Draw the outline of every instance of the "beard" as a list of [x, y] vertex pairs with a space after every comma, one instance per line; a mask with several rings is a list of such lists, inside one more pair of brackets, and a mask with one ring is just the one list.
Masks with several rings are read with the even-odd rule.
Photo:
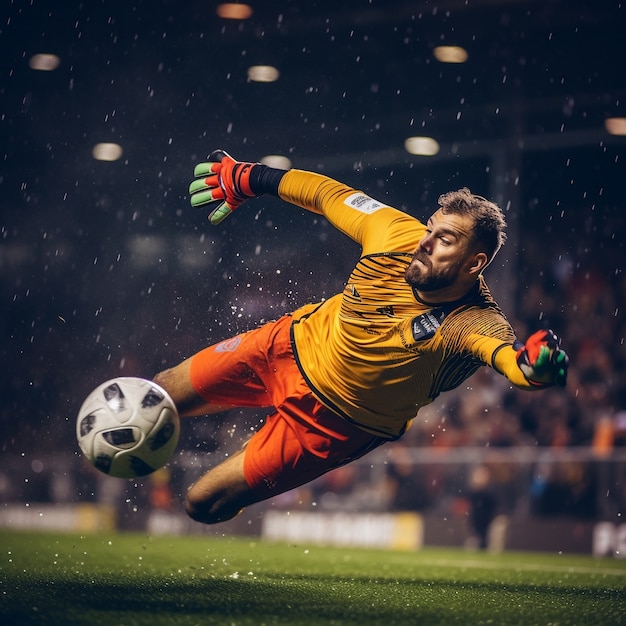
[[432, 292], [447, 288], [453, 285], [456, 281], [458, 277], [459, 271], [456, 266], [452, 266], [439, 270], [434, 270], [429, 258], [418, 251], [414, 255], [412, 260], [405, 272], [405, 279], [411, 287], [422, 292]]

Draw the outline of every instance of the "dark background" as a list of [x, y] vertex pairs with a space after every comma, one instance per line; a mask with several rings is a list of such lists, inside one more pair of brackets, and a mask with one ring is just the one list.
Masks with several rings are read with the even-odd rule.
[[[358, 247], [315, 216], [271, 198], [255, 199], [217, 228], [207, 224], [205, 212], [190, 208], [187, 193], [194, 165], [218, 146], [242, 160], [258, 160], [269, 154], [285, 154], [295, 167], [323, 172], [422, 218], [431, 214], [441, 193], [464, 185], [499, 202], [508, 212], [509, 242], [486, 277], [520, 336], [548, 324], [561, 335], [573, 362], [567, 396], [575, 404], [602, 385], [601, 406], [612, 415], [626, 407], [624, 400], [624, 228], [626, 137], [609, 136], [603, 125], [607, 116], [626, 116], [623, 28], [626, 15], [623, 2], [580, 2], [576, 0], [253, 2], [254, 15], [243, 23], [220, 19], [215, 12], [216, 2], [155, 0], [60, 2], [36, 0], [4, 2], [0, 11], [0, 397], [0, 434], [3, 452], [76, 451], [73, 420], [84, 396], [99, 383], [118, 374], [150, 377], [202, 347], [340, 289], [358, 254]], [[403, 148], [404, 138], [417, 133], [436, 137], [443, 149], [433, 158], [410, 156]], [[440, 44], [464, 46], [470, 54], [466, 64], [449, 66], [435, 61], [431, 50]], [[249, 83], [247, 67], [270, 62], [282, 72], [276, 83]], [[100, 162], [90, 156], [94, 143], [118, 142], [125, 151], [119, 162]], [[62, 61], [56, 72], [33, 71], [27, 63], [35, 53], [55, 53]], [[591, 425], [568, 443], [590, 444]], [[539, 446], [547, 442], [530, 429]]]

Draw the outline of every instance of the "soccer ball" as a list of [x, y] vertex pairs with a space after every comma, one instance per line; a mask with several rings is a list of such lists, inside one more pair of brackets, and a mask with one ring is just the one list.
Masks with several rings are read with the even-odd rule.
[[101, 384], [88, 395], [79, 410], [76, 427], [78, 443], [84, 455], [95, 468], [108, 475], [123, 478], [134, 478], [148, 475], [163, 466], [169, 461], [178, 443], [180, 428], [179, 416], [175, 404], [165, 390], [151, 381], [132, 377], [118, 377]]

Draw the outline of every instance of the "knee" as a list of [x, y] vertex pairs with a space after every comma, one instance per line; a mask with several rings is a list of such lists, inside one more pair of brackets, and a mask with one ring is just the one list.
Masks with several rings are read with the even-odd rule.
[[207, 472], [201, 477], [188, 489], [185, 500], [185, 508], [188, 515], [196, 521], [208, 524], [213, 524], [229, 520], [236, 516], [243, 508], [260, 500], [248, 485], [244, 475], [243, 464], [244, 455], [240, 452], [233, 455]]
[[184, 504], [185, 511], [190, 518], [195, 521], [208, 524], [213, 523], [206, 514], [206, 506], [204, 506], [200, 503], [195, 501], [187, 495], [185, 499]]
[[192, 488], [187, 494], [184, 503], [185, 510], [188, 516], [195, 521], [206, 524], [214, 524], [230, 520], [242, 511], [238, 506], [234, 509], [222, 503], [215, 497], [205, 494], [200, 498], [195, 495]]
[[201, 498], [196, 494], [193, 485], [188, 491], [185, 498], [184, 505], [185, 510], [188, 516], [195, 521], [209, 524], [213, 522], [209, 514], [211, 507], [211, 497], [205, 492]]

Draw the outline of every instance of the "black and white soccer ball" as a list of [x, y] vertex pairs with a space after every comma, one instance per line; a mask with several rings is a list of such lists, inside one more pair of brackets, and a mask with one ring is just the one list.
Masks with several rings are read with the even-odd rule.
[[84, 455], [95, 468], [108, 475], [123, 478], [135, 478], [145, 476], [164, 466], [172, 457], [178, 442], [180, 431], [179, 417], [175, 404], [165, 390], [151, 381], [132, 377], [117, 377], [101, 384], [89, 394], [83, 403], [78, 414], [76, 429], [78, 443]]

